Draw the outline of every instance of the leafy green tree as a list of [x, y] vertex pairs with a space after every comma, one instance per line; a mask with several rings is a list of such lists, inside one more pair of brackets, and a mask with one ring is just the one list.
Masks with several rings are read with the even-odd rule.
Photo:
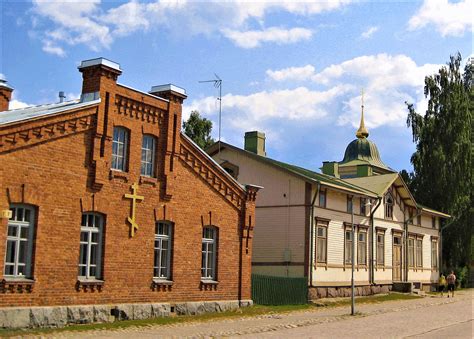
[[198, 111], [194, 110], [191, 114], [187, 121], [183, 122], [184, 133], [188, 136], [198, 145], [203, 149], [205, 149], [216, 142], [211, 136], [212, 128], [212, 121], [202, 117]]
[[462, 59], [460, 53], [450, 57], [450, 61], [435, 74], [425, 78], [424, 95], [429, 98], [427, 110], [423, 116], [416, 112], [413, 105], [407, 103], [408, 109], [407, 126], [411, 128], [416, 150], [411, 159], [414, 169], [410, 186], [416, 200], [420, 203], [450, 214], [453, 218], [452, 223], [443, 233], [443, 261], [448, 267], [463, 266], [470, 266], [471, 238], [473, 219], [472, 151], [473, 145], [473, 125], [472, 118], [474, 94], [472, 86], [473, 60], [468, 61], [462, 74]]

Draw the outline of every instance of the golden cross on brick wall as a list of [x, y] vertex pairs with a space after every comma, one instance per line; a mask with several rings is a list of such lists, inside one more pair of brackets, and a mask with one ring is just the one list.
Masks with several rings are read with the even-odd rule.
[[138, 186], [137, 182], [132, 185], [133, 194], [125, 194], [124, 196], [125, 198], [132, 199], [132, 212], [131, 217], [126, 218], [130, 224], [130, 235], [132, 238], [135, 234], [135, 231], [138, 230], [138, 225], [135, 220], [136, 216], [136, 204], [137, 200], [139, 201], [144, 200], [144, 196], [141, 196], [137, 195]]

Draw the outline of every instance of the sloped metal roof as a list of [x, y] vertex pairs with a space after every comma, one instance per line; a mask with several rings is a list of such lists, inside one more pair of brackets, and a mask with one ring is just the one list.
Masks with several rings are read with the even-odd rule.
[[31, 120], [46, 116], [58, 114], [66, 111], [81, 108], [95, 105], [101, 102], [100, 98], [94, 100], [86, 101], [84, 102], [78, 99], [70, 101], [66, 101], [61, 103], [57, 103], [34, 106], [18, 109], [0, 112], [0, 126], [7, 125], [18, 122], [27, 120]]

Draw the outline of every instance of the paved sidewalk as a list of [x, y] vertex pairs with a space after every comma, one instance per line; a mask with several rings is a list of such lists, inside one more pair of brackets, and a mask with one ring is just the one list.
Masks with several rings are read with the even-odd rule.
[[225, 319], [211, 321], [157, 326], [153, 325], [142, 327], [130, 327], [118, 330], [100, 330], [84, 332], [60, 332], [51, 334], [55, 337], [100, 338], [128, 338], [132, 337], [147, 338], [175, 338], [188, 337], [192, 338], [231, 337], [241, 336], [248, 337], [316, 337], [320, 338], [339, 337], [365, 338], [388, 337], [456, 337], [456, 333], [462, 337], [471, 338], [473, 313], [473, 289], [458, 292], [455, 298], [428, 297], [411, 300], [385, 302], [376, 304], [367, 304], [355, 305], [358, 313], [355, 317], [350, 317], [350, 306], [327, 308], [318, 308], [307, 311], [297, 311], [289, 313]]

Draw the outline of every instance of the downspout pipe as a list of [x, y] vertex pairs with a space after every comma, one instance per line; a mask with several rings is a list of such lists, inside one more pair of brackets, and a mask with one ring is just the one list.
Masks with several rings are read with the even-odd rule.
[[370, 213], [371, 233], [371, 264], [370, 271], [371, 275], [370, 282], [371, 284], [375, 284], [375, 267], [376, 261], [374, 245], [374, 229], [375, 231], [374, 222], [374, 217], [375, 213], [381, 204], [382, 200], [380, 197], [376, 200], [378, 201], [376, 206], [372, 211], [372, 208]]
[[405, 276], [403, 280], [408, 283], [408, 275], [409, 271], [408, 262], [408, 223], [412, 222], [413, 220], [414, 219], [421, 215], [422, 211], [421, 209], [417, 209], [417, 214], [404, 220], [405, 242], [404, 240], [405, 246], [405, 252], [404, 250], [405, 256], [404, 261], [405, 267], [404, 272], [405, 270]]
[[310, 253], [309, 257], [310, 259], [308, 264], [309, 278], [309, 286], [313, 288], [313, 263], [314, 257], [313, 259], [314, 253], [313, 249], [314, 243], [314, 211], [315, 203], [319, 193], [320, 187], [321, 186], [319, 182], [318, 181], [316, 188], [316, 192], [315, 192], [311, 203], [310, 224], [310, 244], [309, 249]]

